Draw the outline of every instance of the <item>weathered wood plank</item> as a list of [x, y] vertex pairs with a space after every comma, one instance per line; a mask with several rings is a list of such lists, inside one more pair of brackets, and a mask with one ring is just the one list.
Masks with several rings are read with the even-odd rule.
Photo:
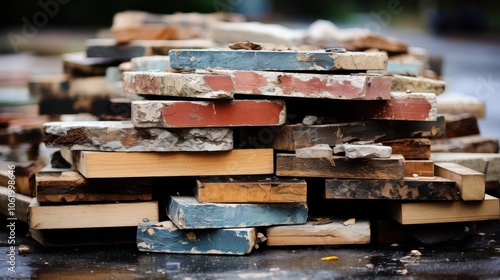
[[53, 122], [45, 123], [43, 127], [44, 134], [42, 140], [49, 147], [67, 147], [73, 150], [85, 150], [102, 151], [151, 152], [155, 151], [160, 152], [187, 151], [224, 151], [233, 149], [233, 134], [231, 129], [227, 128], [205, 128], [179, 129], [135, 128], [131, 122], [127, 121], [91, 121], [89, 122]]
[[286, 109], [284, 101], [276, 100], [234, 100], [229, 102], [177, 101], [132, 101], [132, 122], [135, 127], [175, 127], [179, 128], [188, 127], [222, 127], [255, 126], [276, 126], [284, 124], [286, 120]]
[[87, 39], [85, 43], [86, 45], [86, 53], [88, 57], [101, 57], [119, 60], [128, 60], [134, 57], [157, 55], [168, 55], [168, 52], [173, 49], [186, 48], [193, 48], [193, 49], [214, 47], [214, 43], [212, 41], [203, 39], [179, 40], [138, 40], [125, 44], [118, 44], [114, 39], [108, 38], [103, 38], [101, 39]]
[[196, 69], [205, 69], [209, 68], [213, 69], [244, 70], [276, 70], [281, 71], [290, 70], [294, 71], [307, 70], [323, 71], [338, 70], [356, 70], [385, 69], [387, 61], [387, 54], [383, 52], [373, 52], [369, 53], [359, 52], [333, 53], [321, 51], [292, 51], [242, 50], [228, 50], [212, 49], [200, 50], [174, 49], [169, 52], [172, 68], [185, 70]]
[[415, 178], [411, 177], [407, 177], [402, 180], [377, 180], [379, 179], [367, 180], [337, 179], [325, 179], [325, 198], [330, 199], [379, 199], [402, 200], [460, 200], [459, 190], [454, 181], [448, 179], [437, 177], [421, 177]]
[[253, 204], [236, 204], [214, 203], [201, 203], [197, 201], [195, 197], [179, 196], [172, 196], [168, 203], [167, 215], [176, 226], [181, 229], [199, 229], [222, 228], [234, 228], [257, 227], [274, 225], [297, 224], [302, 224], [306, 222], [308, 214], [308, 209], [306, 203], [295, 203]]
[[404, 158], [400, 155], [393, 155], [389, 158], [355, 159], [350, 159], [338, 156], [334, 156], [330, 159], [326, 158], [298, 158], [292, 154], [277, 154], [276, 161], [276, 176], [283, 176], [306, 177], [336, 178], [348, 178], [371, 179], [402, 179], [404, 176]]
[[143, 94], [182, 97], [191, 97], [213, 99], [232, 99], [234, 92], [234, 83], [232, 78], [228, 75], [185, 73], [157, 72], [125, 72], [123, 75], [123, 81], [122, 88], [125, 93]]
[[188, 230], [179, 230], [170, 220], [159, 223], [150, 222], [146, 223], [140, 223], [137, 229], [137, 247], [139, 251], [148, 252], [173, 253], [194, 254], [210, 254], [233, 255], [245, 255], [250, 253], [255, 245], [256, 234], [256, 230], [252, 228], [219, 229], [186, 231]]
[[405, 159], [405, 177], [413, 177], [417, 176], [430, 177], [434, 176], [434, 162], [431, 160], [409, 160]]
[[431, 152], [452, 152], [475, 153], [499, 153], [499, 139], [496, 137], [489, 137], [478, 135], [471, 135], [467, 136], [457, 137], [445, 139], [435, 139], [431, 141]]
[[418, 77], [406, 76], [395, 74], [391, 76], [392, 84], [392, 91], [396, 91], [405, 92], [409, 90], [413, 92], [429, 92], [434, 93], [437, 95], [443, 93], [446, 87], [446, 81], [426, 78], [422, 77]]
[[206, 176], [239, 175], [256, 175], [273, 174], [274, 170], [273, 149], [238, 149], [225, 152], [175, 152], [169, 153], [147, 152], [136, 152], [132, 153], [120, 152], [103, 152], [81, 151], [73, 151], [73, 164], [82, 175], [87, 178], [112, 178], [121, 177], [125, 178], [136, 177], [159, 177], [182, 176]]
[[460, 192], [461, 199], [465, 201], [483, 200], [485, 195], [485, 175], [479, 172], [452, 162], [443, 162], [439, 163], [434, 163], [436, 176], [440, 176], [455, 181], [458, 188]]
[[143, 56], [141, 57], [135, 57], [130, 60], [132, 67], [133, 70], [142, 72], [143, 71], [165, 71], [170, 70], [170, 60], [169, 56]]
[[32, 161], [23, 163], [17, 162], [0, 162], [0, 186], [6, 186], [13, 185], [15, 188], [15, 192], [21, 194], [31, 197], [36, 197], [36, 185], [35, 174], [46, 165], [38, 161]]
[[107, 67], [116, 66], [122, 61], [105, 58], [93, 58], [87, 57], [84, 52], [75, 52], [73, 53], [66, 53], [62, 55], [63, 72], [74, 77], [95, 76], [105, 76]]
[[[33, 199], [33, 197], [28, 196], [18, 193], [16, 193], [15, 189], [10, 188], [10, 190], [8, 186], [0, 186], [0, 214], [5, 216], [9, 219], [16, 219], [28, 223], [28, 218], [27, 214], [29, 206]], [[12, 204], [13, 198], [15, 200]]]
[[273, 177], [263, 177], [247, 176], [245, 177], [203, 177], [197, 181], [197, 185], [196, 196], [199, 202], [224, 203], [303, 203], [307, 202], [307, 184], [304, 180]]
[[477, 118], [471, 114], [465, 113], [467, 114], [453, 115], [445, 115], [446, 127], [446, 138], [451, 138], [464, 136], [475, 135], [481, 135], [480, 131]]
[[474, 116], [479, 119], [486, 117], [486, 102], [476, 97], [469, 95], [452, 92], [454, 93], [441, 94], [438, 98], [438, 103], [437, 109], [439, 114], [444, 114], [457, 115], [461, 114], [468, 113]]
[[55, 206], [42, 206], [36, 201], [31, 203], [28, 213], [30, 229], [60, 229], [83, 228], [94, 228], [117, 227], [137, 226], [145, 217], [151, 221], [158, 221], [159, 217], [158, 206], [158, 201], [102, 204], [59, 205]]
[[431, 160], [437, 163], [440, 162], [454, 162], [465, 167], [467, 167], [479, 172], [485, 174], [485, 178], [486, 182], [500, 181], [500, 154], [488, 153], [431, 153]]
[[416, 203], [408, 202], [392, 202], [391, 209], [389, 213], [390, 217], [402, 224], [430, 224], [435, 223], [458, 222], [474, 221], [495, 220], [500, 219], [500, 204], [499, 199], [486, 194], [484, 201], [464, 201], [442, 202], [420, 202]]
[[392, 147], [392, 152], [395, 154], [401, 154], [406, 159], [429, 159], [431, 152], [431, 141], [426, 138], [406, 138], [402, 139], [396, 139], [392, 140], [382, 141], [382, 144]]
[[[329, 124], [307, 126], [294, 124], [286, 124], [276, 129], [268, 129], [271, 134], [265, 141], [271, 144], [274, 149], [281, 150], [293, 151], [299, 148], [311, 146], [318, 144], [327, 144], [331, 146], [355, 140], [379, 142], [393, 139], [413, 137], [426, 137], [445, 133], [445, 123], [443, 117], [438, 117], [437, 121], [433, 122], [421, 121], [408, 122], [404, 121], [385, 121], [381, 120], [377, 121], [365, 121]], [[254, 136], [259, 136], [259, 131], [254, 132], [250, 131], [248, 137]], [[243, 138], [242, 141], [248, 140]]]
[[290, 97], [332, 99], [359, 100], [387, 100], [391, 98], [391, 82], [389, 77], [374, 75], [334, 75], [278, 72], [233, 70], [212, 70], [207, 73], [213, 73], [224, 74], [232, 76], [234, 81], [235, 93], [245, 95], [258, 95], [282, 97]]
[[152, 200], [152, 183], [150, 179], [144, 178], [139, 179], [133, 178], [122, 179], [118, 178], [114, 179], [85, 179], [80, 173], [73, 171], [65, 171], [63, 172], [41, 172], [36, 175], [36, 184], [37, 182], [36, 193], [37, 201], [41, 203], [45, 202], [58, 203], [90, 202], [133, 201], [147, 201]]
[[364, 244], [370, 244], [370, 222], [363, 220], [356, 220], [355, 224], [347, 225], [347, 226], [342, 223], [345, 222], [334, 218], [330, 223], [318, 225], [310, 221], [303, 225], [298, 225], [276, 226], [270, 227], [266, 229], [267, 245], [270, 246], [296, 246], [319, 245], [341, 245]]

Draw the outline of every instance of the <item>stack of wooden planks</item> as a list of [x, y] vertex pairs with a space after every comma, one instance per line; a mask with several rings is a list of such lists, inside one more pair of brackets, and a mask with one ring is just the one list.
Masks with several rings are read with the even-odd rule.
[[[390, 243], [407, 240], [409, 227], [500, 219], [500, 200], [486, 193], [486, 184], [500, 180], [495, 163], [498, 158], [498, 140], [477, 142], [479, 131], [474, 117], [439, 115], [437, 98], [447, 85], [427, 72], [428, 56], [426, 52], [374, 34], [365, 34], [342, 44], [345, 48], [329, 48], [323, 45], [303, 46], [307, 36], [278, 26], [244, 22], [242, 18], [231, 14], [196, 14], [154, 15], [138, 12], [124, 12], [116, 15], [111, 29], [113, 38], [87, 40], [85, 53], [72, 53], [63, 55], [64, 75], [40, 78], [31, 82], [30, 89], [39, 99], [40, 114], [55, 116], [85, 112], [99, 117], [100, 121], [60, 121], [56, 118], [44, 119], [41, 138], [47, 147], [60, 149], [60, 154], [72, 167], [63, 169], [15, 164], [19, 180], [16, 188], [26, 190], [26, 198], [16, 200], [28, 213], [19, 217], [28, 222], [32, 237], [46, 246], [135, 243], [141, 252], [244, 255], [264, 246], [294, 246]], [[227, 35], [260, 38], [268, 43], [234, 42], [227, 47], [218, 43], [228, 41]], [[6, 165], [4, 179], [8, 180], [10, 165]]]

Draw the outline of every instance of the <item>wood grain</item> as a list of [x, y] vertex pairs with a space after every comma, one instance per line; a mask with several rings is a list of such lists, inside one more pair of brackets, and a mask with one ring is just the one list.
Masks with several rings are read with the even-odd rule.
[[476, 200], [483, 200], [485, 195], [485, 175], [472, 169], [465, 167], [455, 163], [449, 162], [444, 162], [440, 163], [435, 163], [435, 175], [443, 177], [455, 181], [459, 189], [461, 198], [465, 201]]

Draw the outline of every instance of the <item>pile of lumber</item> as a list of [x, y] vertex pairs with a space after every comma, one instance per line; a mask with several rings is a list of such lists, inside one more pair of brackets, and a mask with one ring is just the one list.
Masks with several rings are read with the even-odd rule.
[[[325, 22], [317, 22], [305, 33], [280, 26], [246, 22], [236, 15], [200, 14], [159, 15], [128, 12], [116, 15], [112, 29], [113, 38], [88, 40], [86, 53], [64, 55], [64, 78], [47, 83], [32, 83], [32, 89], [40, 98], [40, 110], [49, 115], [85, 112], [99, 116], [99, 121], [48, 121], [43, 124], [42, 139], [47, 147], [61, 149], [56, 154], [70, 164], [64, 169], [48, 167], [36, 172], [36, 199], [25, 201], [31, 236], [43, 244], [50, 246], [135, 242], [139, 251], [198, 254], [246, 254], [264, 246], [295, 246], [388, 243], [407, 241], [411, 237], [429, 243], [450, 240], [447, 236], [434, 236], [436, 226], [452, 227], [467, 222], [500, 219], [500, 199], [485, 193], [487, 182], [499, 181], [485, 153], [497, 159], [494, 150], [477, 149], [475, 165], [458, 162], [464, 156], [437, 158], [455, 150], [437, 148], [459, 138], [478, 134], [471, 120], [467, 132], [458, 132], [468, 120], [465, 116], [438, 115], [438, 97], [447, 85], [428, 69], [428, 54], [394, 39], [357, 30], [341, 30]], [[84, 103], [85, 110], [64, 110]], [[104, 105], [95, 105], [100, 97]], [[55, 105], [60, 101], [73, 105]]]

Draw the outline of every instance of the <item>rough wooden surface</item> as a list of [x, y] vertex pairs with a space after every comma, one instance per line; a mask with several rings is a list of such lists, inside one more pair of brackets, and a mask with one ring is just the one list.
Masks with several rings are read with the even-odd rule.
[[452, 92], [454, 93], [449, 93], [443, 94], [438, 97], [438, 102], [437, 106], [439, 114], [444, 114], [457, 115], [467, 113], [472, 115], [479, 119], [486, 117], [486, 102], [470, 95], [468, 95]]
[[333, 75], [283, 72], [253, 71], [236, 70], [213, 70], [208, 73], [214, 73], [232, 75], [234, 82], [235, 92], [239, 94], [248, 95], [286, 97], [315, 98], [356, 100], [387, 100], [391, 98], [391, 82], [389, 77], [373, 75]]
[[169, 52], [172, 68], [185, 70], [194, 69], [205, 69], [209, 68], [213, 69], [244, 70], [279, 70], [277, 71], [290, 70], [294, 71], [305, 70], [325, 71], [334, 70], [356, 70], [385, 69], [387, 61], [387, 54], [382, 52], [373, 52], [369, 53], [359, 52], [333, 53], [318, 51], [272, 51], [260, 50], [256, 51], [250, 50], [226, 50], [218, 49], [190, 50], [174, 49]]
[[117, 66], [120, 62], [109, 58], [88, 58], [84, 52], [74, 52], [72, 53], [66, 53], [62, 55], [63, 72], [74, 77], [91, 76], [105, 76], [107, 67], [113, 66]]
[[479, 172], [485, 174], [485, 178], [487, 182], [500, 181], [500, 154], [484, 153], [431, 153], [431, 159], [435, 162], [454, 162], [465, 167], [467, 167]]
[[439, 163], [434, 163], [436, 176], [440, 176], [455, 181], [458, 188], [460, 192], [460, 196], [462, 200], [466, 201], [483, 200], [485, 195], [485, 175], [479, 172], [452, 162], [443, 162]]
[[37, 190], [36, 194], [38, 202], [64, 203], [83, 202], [130, 201], [145, 201], [152, 200], [152, 183], [150, 179], [138, 179], [132, 178], [122, 179], [118, 178], [114, 179], [85, 179], [80, 173], [73, 171], [65, 171], [63, 172], [41, 172], [36, 175]]
[[477, 118], [471, 114], [465, 113], [466, 114], [452, 115], [445, 115], [446, 127], [446, 138], [451, 138], [464, 136], [475, 135], [481, 135], [480, 131]]
[[330, 159], [324, 158], [298, 158], [294, 155], [286, 154], [277, 154], [276, 161], [276, 176], [283, 176], [306, 177], [336, 178], [348, 178], [371, 179], [402, 179], [404, 176], [404, 158], [399, 155], [393, 155], [389, 158], [357, 159], [350, 159], [343, 157], [335, 156]]
[[274, 170], [273, 149], [239, 149], [226, 152], [174, 152], [170, 153], [138, 152], [131, 153], [121, 152], [107, 152], [73, 151], [73, 164], [84, 177], [89, 178], [112, 178], [121, 177], [125, 178], [136, 177], [203, 176], [242, 175], [256, 175], [273, 174]]
[[147, 56], [135, 57], [130, 60], [132, 67], [133, 70], [142, 72], [143, 71], [165, 71], [170, 70], [170, 60], [169, 56], [163, 56], [157, 55], [159, 56]]
[[325, 179], [325, 198], [330, 199], [379, 199], [402, 200], [458, 200], [460, 197], [458, 188], [454, 181], [448, 179], [437, 177], [421, 177], [415, 178], [411, 177], [407, 177], [402, 180], [381, 180], [377, 179], [367, 180], [339, 179]]
[[225, 102], [218, 101], [214, 102], [204, 101], [132, 101], [132, 122], [135, 127], [208, 127], [263, 126], [276, 126], [284, 124], [286, 120], [286, 109], [284, 101], [276, 100], [236, 100]]
[[332, 219], [330, 223], [317, 225], [310, 221], [303, 225], [274, 226], [267, 228], [266, 232], [267, 242], [267, 246], [296, 246], [319, 245], [334, 245], [370, 244], [370, 222], [365, 220], [356, 220], [355, 224], [349, 225], [347, 226], [342, 223], [345, 222], [337, 219]]
[[227, 75], [204, 74], [188, 73], [154, 72], [125, 72], [123, 76], [123, 81], [122, 88], [125, 93], [143, 94], [167, 96], [182, 97], [191, 97], [213, 99], [232, 99], [234, 91], [234, 84], [231, 76]]
[[127, 44], [118, 44], [114, 39], [108, 38], [103, 38], [101, 39], [87, 39], [85, 43], [86, 47], [86, 53], [88, 57], [102, 57], [120, 60], [128, 60], [134, 57], [157, 55], [168, 55], [168, 52], [173, 49], [184, 48], [209, 48], [214, 46], [213, 41], [202, 39], [178, 40], [136, 40]]
[[232, 255], [245, 255], [250, 253], [255, 245], [256, 234], [256, 230], [252, 228], [219, 229], [205, 230], [196, 230], [192, 231], [180, 230], [170, 221], [166, 221], [159, 223], [150, 222], [146, 223], [140, 223], [137, 229], [137, 247], [139, 251], [146, 252], [174, 253], [191, 254], [209, 254]]
[[222, 228], [234, 228], [257, 227], [275, 225], [302, 224], [306, 222], [308, 214], [308, 209], [306, 203], [284, 203], [262, 204], [239, 204], [217, 203], [201, 203], [197, 201], [195, 197], [179, 196], [172, 196], [168, 203], [167, 210], [167, 214], [171, 221], [180, 229], [199, 229]]
[[471, 135], [467, 136], [457, 137], [445, 139], [435, 139], [431, 141], [431, 152], [452, 152], [475, 153], [499, 153], [499, 139], [496, 137], [490, 137], [478, 135]]
[[405, 159], [405, 177], [412, 177], [417, 176], [430, 177], [434, 176], [434, 162], [431, 160], [409, 160]]
[[226, 203], [303, 203], [307, 202], [307, 185], [305, 180], [274, 177], [263, 177], [247, 176], [245, 177], [203, 177], [197, 181], [197, 185], [196, 196], [199, 202]]
[[41, 206], [35, 201], [30, 205], [28, 213], [30, 229], [59, 229], [82, 228], [92, 228], [115, 227], [137, 226], [145, 217], [151, 221], [158, 221], [158, 202], [154, 201], [148, 202], [113, 203], [109, 204], [92, 204], [45, 206]]
[[418, 121], [413, 122], [397, 121], [365, 121], [342, 123], [306, 126], [302, 125], [290, 124], [283, 125], [278, 129], [272, 131], [271, 139], [273, 148], [279, 150], [284, 150], [293, 151], [299, 148], [311, 146], [318, 144], [327, 144], [331, 146], [354, 140], [381, 142], [380, 141], [402, 138], [415, 137], [425, 137], [433, 135], [439, 135], [445, 133], [444, 118], [440, 116], [436, 122]]
[[413, 92], [427, 92], [434, 93], [437, 95], [443, 93], [446, 87], [446, 81], [426, 78], [422, 77], [415, 77], [399, 75], [396, 74], [391, 76], [392, 84], [392, 91], [396, 91], [405, 92], [409, 90]]
[[431, 141], [426, 138], [406, 138], [402, 139], [398, 139], [383, 141], [382, 144], [392, 147], [392, 152], [395, 154], [400, 154], [407, 159], [429, 159], [431, 152]]
[[494, 220], [500, 219], [500, 204], [499, 199], [486, 194], [484, 201], [464, 201], [442, 202], [421, 202], [417, 203], [403, 202], [392, 202], [391, 209], [389, 213], [390, 217], [402, 224], [429, 224], [436, 223], [459, 222], [475, 221]]
[[45, 123], [43, 127], [44, 134], [42, 139], [48, 147], [67, 147], [73, 150], [78, 150], [144, 152], [201, 151], [224, 151], [233, 149], [233, 134], [231, 129], [225, 128], [200, 128], [182, 129], [136, 128], [130, 121], [90, 121], [88, 122], [53, 122]]
[[[14, 185], [16, 193], [25, 195], [31, 197], [36, 197], [36, 185], [35, 174], [39, 171], [46, 165], [39, 161], [31, 161], [29, 162], [0, 162], [0, 186], [5, 186]], [[15, 184], [9, 184], [13, 182]]]

